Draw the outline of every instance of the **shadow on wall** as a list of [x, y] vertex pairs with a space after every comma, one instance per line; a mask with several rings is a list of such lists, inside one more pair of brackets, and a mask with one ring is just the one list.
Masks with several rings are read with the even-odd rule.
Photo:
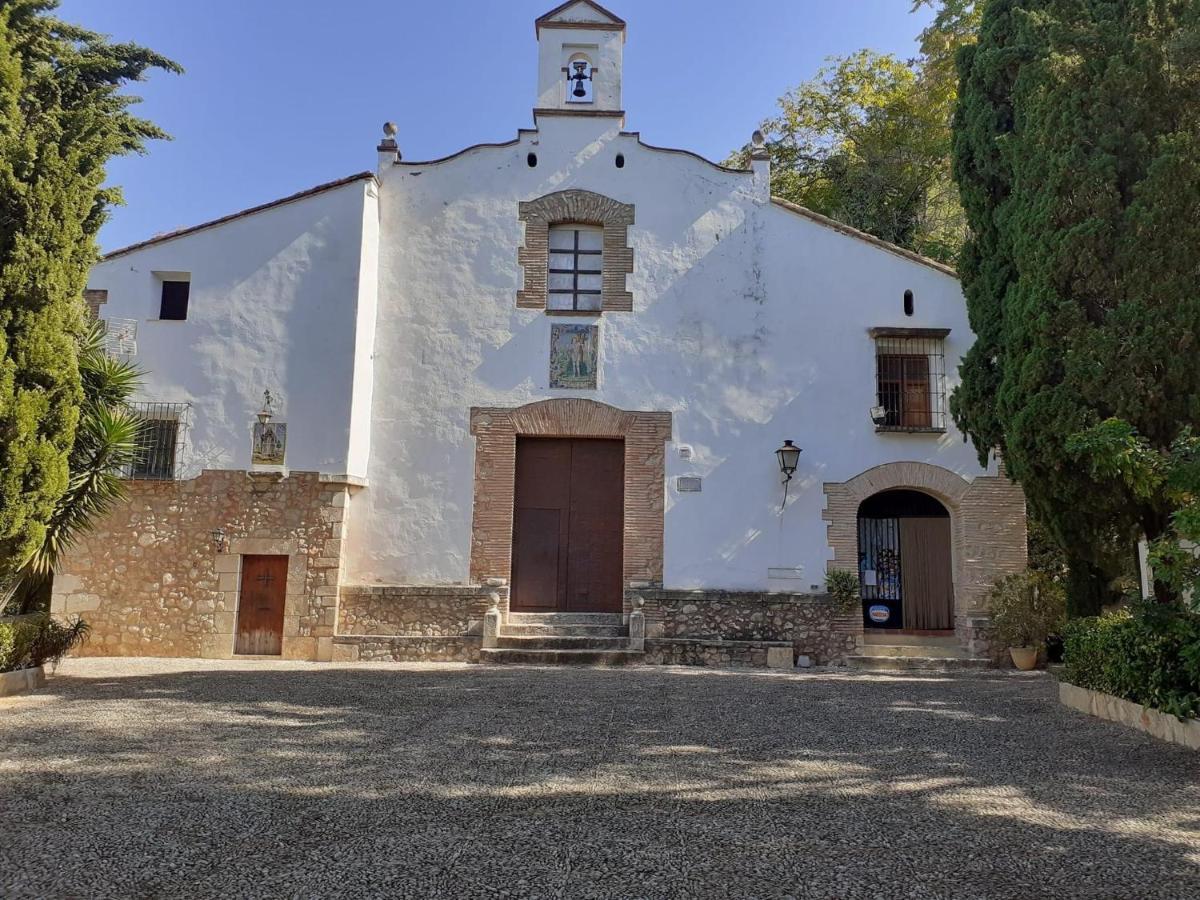
[[1200, 891], [1200, 822], [1192, 753], [1059, 708], [1046, 680], [1010, 676], [930, 677], [761, 676], [712, 672], [503, 669], [273, 669], [261, 667], [89, 680], [65, 677], [5, 716], [7, 800], [0, 808], [8, 859], [54, 853], [54, 867], [5, 866], [0, 885], [9, 896], [70, 892], [83, 884], [98, 894], [227, 893], [377, 893], [486, 893], [505, 883], [529, 894], [576, 893], [602, 882], [613, 895], [680, 896], [722, 887], [740, 894], [808, 893], [829, 896], [887, 893], [1000, 896], [1185, 896]]

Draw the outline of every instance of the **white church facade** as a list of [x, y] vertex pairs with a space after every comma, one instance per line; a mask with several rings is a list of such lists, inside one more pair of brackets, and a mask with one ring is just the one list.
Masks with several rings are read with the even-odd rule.
[[[846, 661], [883, 635], [929, 635], [965, 657], [985, 655], [983, 595], [994, 579], [1025, 566], [1024, 498], [995, 462], [983, 469], [947, 413], [959, 359], [973, 341], [954, 271], [772, 197], [768, 155], [756, 145], [749, 170], [727, 169], [686, 151], [654, 147], [624, 129], [621, 76], [626, 23], [590, 0], [573, 0], [537, 20], [538, 86], [533, 125], [506, 143], [480, 144], [440, 160], [405, 160], [393, 127], [386, 127], [375, 170], [110, 253], [92, 271], [86, 300], [113, 336], [114, 352], [132, 352], [146, 373], [138, 404], [147, 420], [147, 455], [129, 474], [129, 501], [71, 552], [54, 584], [54, 610], [84, 616], [94, 628], [85, 652], [108, 655], [280, 655], [304, 659], [590, 660], [767, 664]], [[862, 603], [839, 608], [826, 593], [826, 573], [837, 568], [858, 574]]]

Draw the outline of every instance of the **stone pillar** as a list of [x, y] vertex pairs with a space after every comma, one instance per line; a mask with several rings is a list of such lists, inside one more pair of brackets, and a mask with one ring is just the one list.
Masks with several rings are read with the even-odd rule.
[[645, 616], [643, 611], [644, 599], [639, 595], [635, 595], [633, 599], [633, 609], [629, 617], [629, 650], [633, 652], [644, 652], [646, 631], [645, 622]]
[[487, 649], [493, 649], [498, 647], [501, 616], [499, 607], [500, 599], [499, 593], [493, 592], [490, 596], [490, 606], [484, 617], [483, 625], [482, 648]]

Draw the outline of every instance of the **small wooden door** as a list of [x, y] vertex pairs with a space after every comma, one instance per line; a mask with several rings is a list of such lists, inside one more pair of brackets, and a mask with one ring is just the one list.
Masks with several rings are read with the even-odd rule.
[[287, 555], [244, 555], [242, 559], [242, 571], [238, 610], [235, 654], [280, 655], [281, 651], [288, 562]]
[[538, 438], [518, 438], [515, 484], [511, 609], [522, 611], [576, 611], [621, 612], [622, 604], [624, 443], [618, 440]]
[[951, 534], [949, 517], [906, 517], [900, 519], [901, 572], [903, 587], [903, 623], [906, 630], [947, 630], [953, 628], [953, 580], [951, 568]]

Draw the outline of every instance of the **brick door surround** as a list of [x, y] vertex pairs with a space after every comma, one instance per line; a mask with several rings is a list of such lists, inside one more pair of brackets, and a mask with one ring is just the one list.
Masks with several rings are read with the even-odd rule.
[[945, 468], [924, 462], [906, 461], [878, 465], [843, 483], [825, 483], [826, 507], [822, 514], [828, 528], [828, 543], [834, 554], [827, 568], [858, 572], [858, 508], [864, 500], [886, 490], [907, 489], [925, 493], [937, 499], [950, 513], [956, 628], [962, 635], [967, 619], [986, 614], [985, 598], [992, 584], [1000, 577], [1023, 570], [1027, 563], [1025, 496], [1020, 487], [1007, 478], [1002, 467], [997, 476], [979, 476], [970, 481]]
[[596, 401], [578, 398], [555, 398], [513, 408], [471, 407], [470, 430], [476, 439], [476, 452], [470, 570], [472, 582], [483, 584], [489, 579], [510, 580], [516, 462], [516, 437], [523, 436], [624, 439], [625, 445], [623, 552], [623, 582], [625, 586], [662, 586], [665, 496], [665, 443], [672, 437], [672, 418], [670, 412], [622, 410]]

